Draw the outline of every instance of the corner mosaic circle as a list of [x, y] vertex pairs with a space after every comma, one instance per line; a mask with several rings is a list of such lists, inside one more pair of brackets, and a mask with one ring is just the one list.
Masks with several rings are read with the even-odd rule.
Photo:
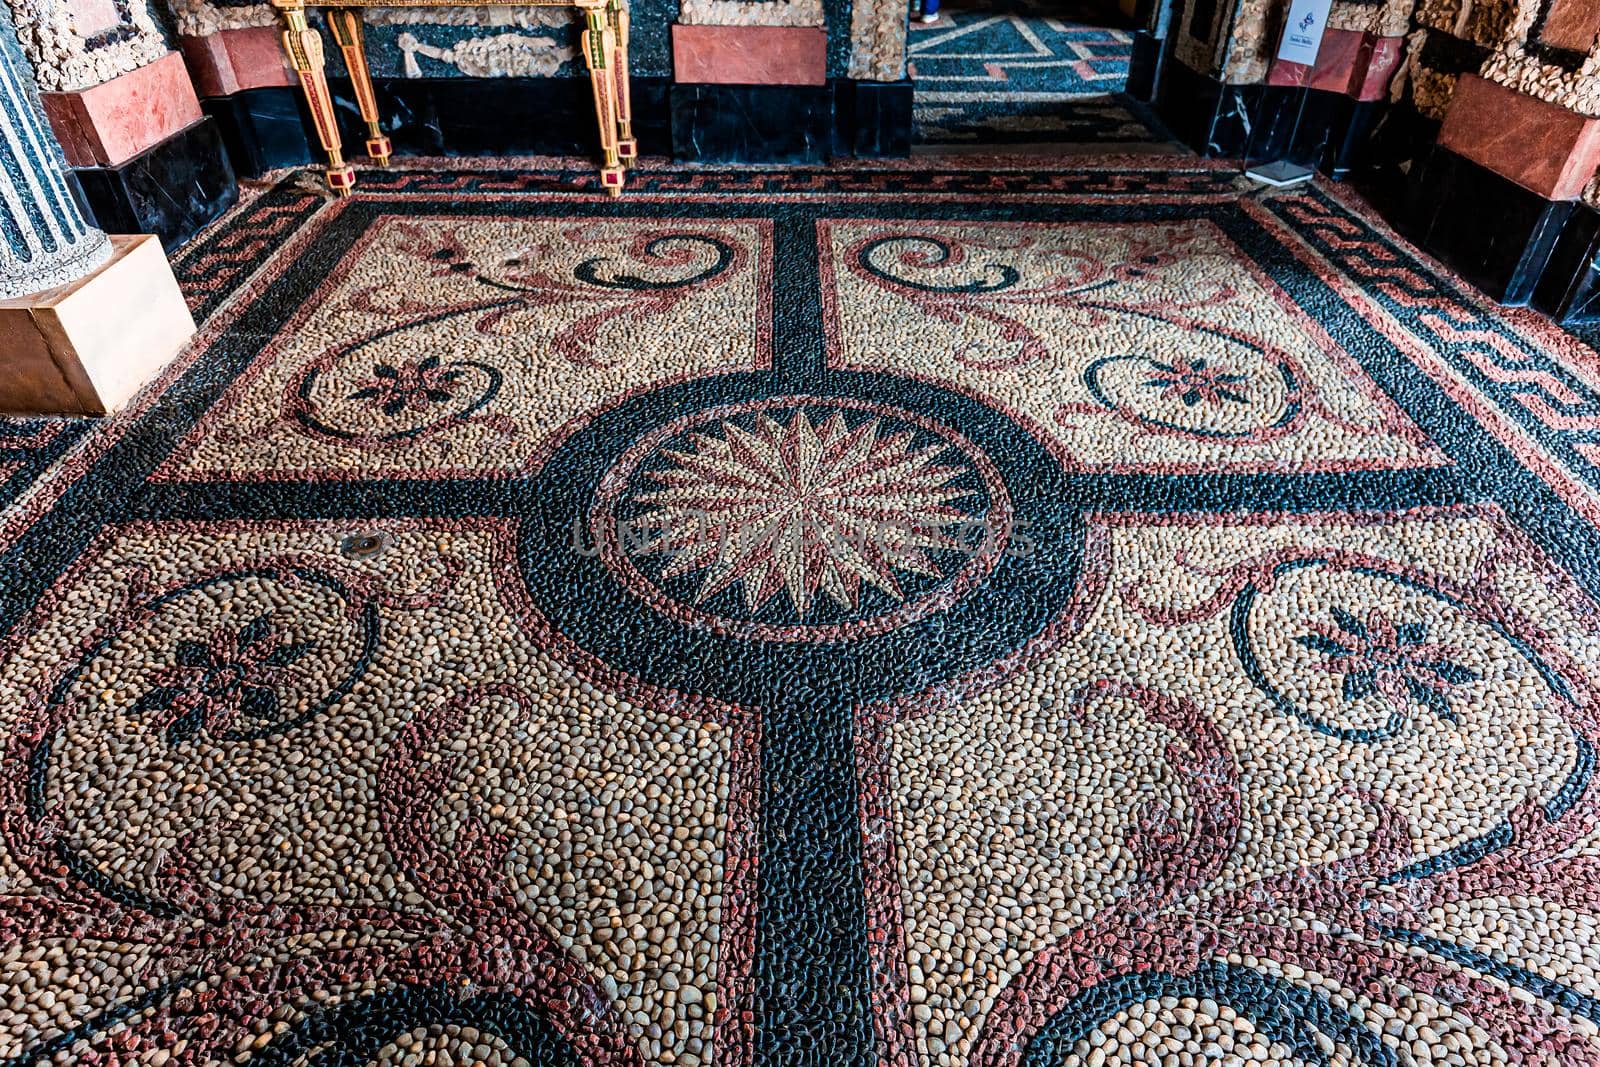
[[1012, 503], [993, 462], [971, 442], [939, 422], [890, 405], [839, 397], [790, 396], [723, 405], [679, 418], [643, 436], [601, 480], [590, 524], [603, 560], [636, 595], [669, 617], [713, 632], [769, 641], [832, 641], [889, 632], [951, 605], [990, 573], [1012, 537]]

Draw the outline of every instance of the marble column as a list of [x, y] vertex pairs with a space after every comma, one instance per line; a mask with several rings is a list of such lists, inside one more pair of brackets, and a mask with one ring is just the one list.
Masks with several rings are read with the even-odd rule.
[[0, 4], [0, 299], [22, 296], [80, 279], [110, 259], [112, 248], [106, 234], [85, 222], [68, 180], [65, 162], [44, 118], [23, 59], [9, 11]]

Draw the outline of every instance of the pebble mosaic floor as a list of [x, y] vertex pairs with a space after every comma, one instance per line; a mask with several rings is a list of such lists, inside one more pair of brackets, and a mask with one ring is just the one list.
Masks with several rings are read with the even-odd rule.
[[911, 22], [908, 75], [914, 80], [915, 141], [925, 145], [1125, 144], [1163, 141], [1148, 110], [1121, 94], [1127, 80], [1133, 37], [1121, 16], [1019, 0], [992, 0], [976, 7], [959, 4], [943, 8], [936, 23]]
[[197, 241], [176, 264], [203, 331], [157, 391], [7, 483], [0, 539], [0, 1064], [918, 1065], [1298, 1064], [1306, 1067], [1600, 1064], [1600, 718], [1600, 359], [1538, 318], [1484, 304], [1326, 187], [1263, 197], [1219, 166], [1110, 162], [1053, 171], [875, 169], [744, 173], [648, 168], [617, 202], [587, 194], [588, 168], [371, 172], [352, 200], [325, 200], [313, 175], [284, 180]]

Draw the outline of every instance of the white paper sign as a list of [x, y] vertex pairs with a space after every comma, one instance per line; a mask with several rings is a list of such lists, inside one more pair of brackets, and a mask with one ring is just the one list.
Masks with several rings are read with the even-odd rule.
[[1293, 0], [1287, 18], [1283, 35], [1277, 53], [1278, 60], [1310, 66], [1314, 65], [1326, 27], [1332, 0]]

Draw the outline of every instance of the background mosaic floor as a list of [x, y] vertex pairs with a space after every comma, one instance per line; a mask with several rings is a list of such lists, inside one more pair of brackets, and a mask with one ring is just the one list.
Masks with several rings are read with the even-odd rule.
[[177, 268], [203, 325], [200, 343], [140, 407], [66, 444], [0, 517], [0, 1063], [891, 1065], [1250, 1063], [1342, 1065], [1600, 1064], [1600, 792], [1594, 785], [1600, 645], [1600, 366], [1592, 350], [1529, 316], [1486, 307], [1322, 187], [1263, 198], [1203, 163], [1044, 171], [646, 171], [619, 202], [581, 194], [588, 169], [368, 173], [356, 198], [332, 203], [294, 178], [257, 198], [185, 253]]
[[1121, 94], [1127, 80], [1133, 33], [1114, 9], [1037, 3], [1032, 0], [967, 1], [942, 8], [939, 20], [929, 25], [913, 21], [908, 54], [914, 87], [915, 140], [921, 145], [1134, 144], [1166, 140], [1148, 109]]

